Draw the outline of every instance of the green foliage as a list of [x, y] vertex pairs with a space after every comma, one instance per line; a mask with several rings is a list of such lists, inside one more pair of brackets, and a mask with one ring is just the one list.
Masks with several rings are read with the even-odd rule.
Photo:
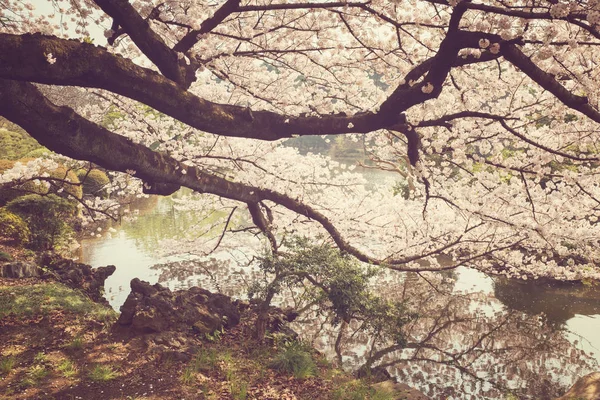
[[184, 370], [180, 378], [182, 384], [187, 385], [191, 385], [196, 379], [196, 372], [191, 366], [187, 366]]
[[0, 251], [0, 262], [8, 262], [13, 261], [13, 257], [9, 254], [3, 251]]
[[[47, 175], [47, 179], [46, 184], [33, 180], [29, 180], [19, 184], [17, 181], [11, 188], [3, 189], [0, 195], [0, 205], [3, 205], [20, 196], [31, 194], [36, 194], [45, 195], [51, 193], [57, 194], [61, 197], [67, 197], [67, 194], [72, 196], [78, 199], [82, 199], [83, 191], [79, 179], [73, 170], [63, 165], [61, 165], [56, 168], [51, 170], [42, 169], [39, 175]], [[17, 161], [24, 164], [35, 159], [35, 157], [31, 158], [22, 158], [16, 161], [6, 160], [0, 160], [0, 173], [12, 168]]]
[[113, 321], [116, 317], [116, 313], [111, 310], [90, 300], [72, 289], [58, 283], [44, 283], [28, 286], [0, 287], [0, 318], [12, 313], [18, 316], [24, 316], [38, 314], [46, 314], [53, 310], [64, 310], [96, 319], [106, 314], [108, 309], [113, 316]]
[[224, 332], [224, 328], [222, 326], [221, 329], [217, 329], [211, 333], [208, 333], [208, 332], [204, 334], [206, 340], [210, 341], [211, 342], [216, 342], [220, 341]]
[[76, 366], [73, 362], [68, 359], [64, 359], [58, 364], [57, 368], [56, 368], [58, 372], [60, 372], [63, 377], [67, 378], [71, 378], [76, 376], [78, 372], [78, 370]]
[[36, 149], [41, 148], [37, 141], [25, 133], [16, 132], [4, 129], [0, 129], [0, 153], [2, 157], [11, 160], [16, 160], [23, 157], [28, 153]]
[[291, 289], [306, 288], [305, 298], [319, 307], [320, 312], [333, 312], [333, 324], [358, 318], [363, 321], [361, 329], [384, 334], [393, 339], [399, 344], [405, 344], [403, 325], [416, 318], [416, 314], [408, 312], [403, 303], [388, 301], [377, 296], [370, 290], [369, 281], [381, 272], [374, 267], [362, 265], [353, 257], [326, 243], [312, 243], [309, 239], [296, 237], [285, 242], [286, 252], [281, 252], [275, 255], [268, 255], [260, 259], [259, 267], [265, 274], [265, 280], [254, 282], [249, 289], [249, 298], [256, 297], [263, 301], [263, 306], [269, 303], [273, 293], [279, 293], [285, 286]]
[[230, 384], [230, 391], [233, 399], [236, 400], [244, 400], [247, 398], [248, 390], [248, 383], [244, 381], [238, 380], [233, 380]]
[[107, 175], [104, 171], [98, 169], [94, 169], [88, 170], [83, 169], [77, 171], [77, 175], [79, 179], [82, 184], [83, 194], [94, 196], [98, 196], [102, 198], [108, 198], [108, 193], [106, 188], [110, 181]]
[[12, 370], [16, 362], [15, 358], [11, 356], [5, 357], [1, 356], [3, 357], [0, 357], [0, 376], [9, 374]]
[[119, 375], [117, 371], [113, 367], [106, 365], [97, 364], [90, 370], [88, 375], [89, 379], [95, 382], [105, 382], [116, 379]]
[[77, 212], [77, 208], [72, 202], [52, 194], [47, 196], [42, 196], [33, 194], [14, 199], [7, 204], [6, 209], [15, 214], [19, 215], [27, 224], [31, 233], [30, 238], [30, 248], [37, 250], [47, 250], [60, 247], [68, 243], [72, 231], [70, 223], [75, 217]]
[[306, 346], [298, 342], [293, 341], [283, 346], [270, 364], [270, 367], [280, 372], [288, 374], [292, 374], [298, 379], [305, 379], [314, 376], [317, 371], [316, 365], [309, 351], [306, 350]]
[[33, 362], [37, 364], [42, 364], [46, 362], [47, 360], [47, 355], [43, 352], [40, 352], [36, 353], [33, 359]]
[[335, 313], [338, 320], [347, 320], [351, 318], [361, 300], [365, 296], [369, 279], [377, 273], [376, 269], [363, 267], [352, 256], [342, 253], [337, 249], [326, 243], [312, 244], [309, 239], [296, 237], [284, 243], [288, 251], [273, 256], [269, 255], [262, 258], [259, 266], [264, 273], [274, 275], [274, 280], [267, 286], [256, 281], [249, 291], [249, 298], [257, 297], [265, 300], [267, 290], [280, 291], [284, 284], [290, 287], [301, 286], [306, 279], [318, 289], [315, 293], [316, 298], [324, 305], [330, 302], [330, 307]]
[[73, 170], [62, 165], [53, 170], [47, 171], [51, 178], [53, 178], [57, 181], [52, 181], [52, 185], [48, 192], [60, 195], [61, 197], [65, 197], [62, 192], [69, 194], [78, 199], [81, 199], [83, 195], [83, 190], [79, 179]]
[[39, 365], [34, 365], [30, 367], [27, 373], [23, 382], [22, 382], [24, 386], [29, 387], [35, 386], [43, 379], [47, 376], [49, 372], [45, 366], [37, 364]]
[[393, 187], [392, 188], [393, 195], [396, 196], [400, 195], [403, 199], [408, 199], [410, 195], [410, 192], [408, 184], [402, 181], [396, 181]]
[[[4, 205], [10, 201], [18, 197], [23, 195], [33, 193], [40, 194], [44, 194], [48, 191], [45, 187], [40, 184], [36, 183], [32, 181], [27, 181], [22, 184], [12, 187], [7, 188], [3, 188], [0, 192], [0, 205]], [[16, 161], [8, 160], [0, 160], [0, 174], [12, 168]], [[23, 159], [19, 162], [26, 162], [30, 159]]]
[[66, 346], [69, 350], [76, 351], [81, 350], [83, 347], [83, 338], [80, 336], [75, 336], [71, 341], [66, 344]]
[[26, 244], [29, 242], [30, 232], [28, 226], [22, 218], [15, 214], [3, 208], [0, 208], [0, 238], [7, 238], [19, 245]]
[[118, 111], [118, 108], [114, 106], [110, 106], [109, 110], [107, 112], [104, 116], [101, 125], [108, 129], [112, 129], [116, 128], [119, 120], [124, 120], [126, 115], [122, 112]]
[[23, 158], [29, 158], [33, 159], [40, 158], [46, 158], [50, 156], [55, 153], [44, 147], [42, 147], [31, 151], [26, 154], [25, 154]]
[[217, 366], [218, 362], [218, 354], [214, 348], [207, 349], [201, 348], [192, 360], [189, 366], [194, 372], [206, 372], [214, 370]]

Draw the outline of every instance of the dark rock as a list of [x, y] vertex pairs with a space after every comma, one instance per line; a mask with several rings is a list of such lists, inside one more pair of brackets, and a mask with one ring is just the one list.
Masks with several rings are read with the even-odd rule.
[[384, 367], [379, 367], [369, 368], [364, 366], [357, 371], [357, 378], [368, 378], [371, 382], [376, 383], [387, 381], [393, 378], [388, 371]]
[[386, 392], [391, 394], [393, 399], [402, 400], [429, 400], [429, 398], [419, 391], [407, 385], [402, 383], [398, 383], [392, 380], [388, 380], [371, 385], [375, 389], [382, 392]]
[[600, 400], [600, 372], [595, 372], [578, 379], [577, 381], [569, 390], [565, 395], [561, 397], [555, 400], [567, 400], [571, 399], [592, 400]]
[[239, 310], [229, 297], [221, 294], [214, 294], [202, 288], [194, 287], [187, 290], [173, 292], [159, 284], [152, 285], [136, 278], [131, 281], [131, 292], [121, 308], [121, 314], [118, 321], [120, 325], [128, 327], [136, 334], [171, 331], [186, 332], [192, 331], [198, 334], [211, 333], [222, 328], [230, 328], [238, 324], [240, 317]]
[[43, 253], [40, 259], [40, 263], [43, 271], [42, 278], [49, 278], [60, 282], [70, 287], [81, 290], [91, 299], [96, 302], [108, 305], [107, 301], [103, 296], [105, 280], [116, 271], [116, 267], [112, 265], [96, 268], [64, 258], [53, 253]]
[[29, 262], [19, 261], [12, 262], [6, 263], [0, 266], [0, 277], [9, 278], [23, 278], [36, 277], [40, 275], [40, 268], [36, 264]]

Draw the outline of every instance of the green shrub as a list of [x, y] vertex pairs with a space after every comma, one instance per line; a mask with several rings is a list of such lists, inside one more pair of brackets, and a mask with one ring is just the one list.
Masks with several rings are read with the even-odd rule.
[[115, 379], [119, 376], [118, 372], [111, 366], [107, 366], [98, 364], [89, 372], [88, 376], [92, 381], [97, 382], [106, 382]]
[[5, 375], [9, 374], [12, 370], [15, 364], [15, 358], [13, 357], [6, 357], [0, 356], [0, 375]]
[[81, 199], [83, 195], [83, 190], [79, 179], [74, 171], [62, 165], [59, 166], [59, 167], [48, 172], [51, 178], [64, 181], [53, 185], [51, 189], [46, 192], [48, 192], [60, 195], [62, 197], [66, 197], [62, 193], [63, 191], [73, 196], [78, 199]]
[[[10, 201], [20, 196], [31, 193], [43, 194], [45, 188], [38, 184], [36, 185], [33, 181], [29, 181], [13, 188], [5, 188], [0, 191], [0, 206], [4, 205]], [[16, 161], [3, 159], [0, 162], [0, 175], [13, 167]], [[26, 163], [28, 161], [21, 161]]]
[[55, 153], [53, 153], [53, 152], [48, 149], [44, 147], [43, 147], [31, 151], [24, 155], [24, 158], [45, 158]]
[[13, 257], [9, 254], [3, 251], [0, 251], [0, 262], [6, 262], [13, 261]]
[[271, 363], [270, 367], [280, 372], [292, 374], [299, 379], [304, 379], [315, 375], [317, 370], [315, 363], [311, 355], [301, 343], [295, 342], [290, 342], [284, 346], [282, 350], [280, 350]]
[[0, 153], [6, 158], [12, 160], [18, 159], [24, 156], [28, 153], [36, 149], [41, 147], [36, 140], [32, 138], [27, 134], [4, 129], [0, 129]]
[[6, 209], [11, 212], [20, 216], [27, 224], [31, 233], [29, 245], [32, 249], [39, 250], [47, 250], [60, 247], [66, 243], [72, 233], [72, 229], [70, 224], [77, 212], [77, 208], [72, 202], [52, 194], [43, 196], [33, 194], [20, 197], [13, 200], [7, 204]]
[[61, 373], [63, 377], [67, 378], [67, 379], [75, 377], [78, 373], [78, 370], [76, 365], [71, 361], [67, 359], [65, 359], [57, 366], [57, 370]]
[[27, 225], [23, 219], [17, 215], [3, 208], [0, 208], [0, 237], [9, 239], [18, 245], [25, 244], [29, 241], [30, 233]]
[[110, 181], [106, 173], [101, 170], [97, 169], [88, 170], [82, 169], [77, 171], [77, 175], [82, 184], [83, 194], [95, 196], [98, 196], [105, 199], [108, 195], [106, 188]]
[[[82, 199], [83, 191], [79, 179], [73, 170], [69, 169], [63, 165], [58, 166], [60, 167], [50, 170], [41, 169], [40, 175], [47, 173], [49, 177], [55, 179], [49, 189], [45, 184], [28, 181], [22, 184], [9, 189], [5, 189], [0, 192], [0, 205], [4, 205], [17, 197], [29, 194], [37, 194], [44, 195], [50, 193], [54, 193], [65, 198], [67, 193], [79, 199]], [[0, 174], [13, 167], [17, 161], [7, 160], [0, 160]], [[25, 164], [36, 158], [21, 158], [18, 162]]]

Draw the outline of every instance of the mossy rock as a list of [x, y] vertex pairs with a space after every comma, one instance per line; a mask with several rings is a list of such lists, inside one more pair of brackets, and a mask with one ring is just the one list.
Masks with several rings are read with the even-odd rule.
[[108, 193], [106, 188], [110, 181], [107, 175], [104, 171], [97, 169], [93, 169], [89, 170], [85, 169], [81, 169], [77, 171], [77, 175], [82, 185], [83, 194], [88, 195], [94, 196], [98, 196], [102, 198], [108, 198]]
[[0, 208], [0, 237], [3, 238], [8, 239], [20, 245], [25, 244], [29, 241], [30, 233], [29, 229], [25, 221], [19, 216], [3, 208]]

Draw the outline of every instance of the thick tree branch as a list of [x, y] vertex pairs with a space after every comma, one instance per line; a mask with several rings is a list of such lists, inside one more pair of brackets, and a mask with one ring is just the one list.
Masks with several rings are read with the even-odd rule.
[[105, 12], [114, 19], [117, 24], [126, 32], [141, 51], [157, 66], [164, 76], [175, 82], [179, 85], [187, 88], [195, 79], [195, 72], [192, 70], [186, 72], [184, 65], [179, 63], [176, 51], [171, 50], [165, 43], [160, 36], [153, 31], [147, 21], [141, 17], [128, 0], [95, 0], [95, 3]]
[[[103, 48], [73, 40], [67, 40], [37, 34], [15, 35], [0, 33], [0, 78], [57, 85], [68, 85], [103, 89], [136, 100], [202, 131], [228, 136], [272, 140], [294, 136], [370, 132], [401, 121], [403, 117], [396, 113], [391, 117], [386, 118], [373, 113], [362, 113], [351, 116], [335, 115], [320, 117], [291, 117], [267, 111], [253, 111], [251, 118], [246, 107], [213, 103], [200, 98], [183, 89], [172, 81], [153, 71], [139, 66], [124, 58], [111, 54]], [[51, 52], [57, 60], [55, 64], [49, 64], [44, 57]]]
[[572, 93], [559, 83], [552, 74], [545, 72], [534, 63], [514, 44], [505, 43], [501, 47], [501, 52], [505, 59], [521, 70], [540, 86], [554, 95], [559, 100], [568, 107], [578, 111], [585, 115], [594, 121], [600, 124], [600, 113], [589, 104], [587, 97], [579, 96]]
[[227, 0], [214, 14], [213, 16], [207, 19], [201, 24], [200, 29], [192, 30], [185, 35], [173, 48], [174, 51], [184, 53], [190, 50], [198, 41], [198, 36], [211, 32], [215, 28], [226, 18], [234, 12], [238, 10], [240, 2], [240, 0]]

